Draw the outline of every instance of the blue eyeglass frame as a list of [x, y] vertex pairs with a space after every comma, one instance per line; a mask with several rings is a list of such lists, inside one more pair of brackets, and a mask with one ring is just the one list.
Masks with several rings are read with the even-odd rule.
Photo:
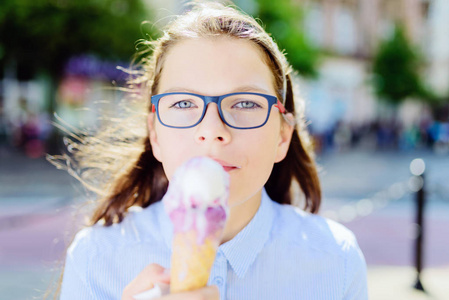
[[[221, 107], [221, 103], [223, 99], [230, 96], [239, 95], [254, 95], [261, 96], [267, 99], [269, 107], [273, 106], [277, 107], [282, 114], [286, 114], [286, 110], [283, 104], [279, 101], [277, 97], [270, 95], [260, 93], [246, 92], [231, 93], [223, 95], [217, 96], [206, 96], [198, 94], [185, 92], [173, 92], [169, 93], [158, 94], [151, 96], [152, 112], [156, 112], [157, 117], [160, 123], [166, 127], [183, 129], [186, 128], [191, 128], [197, 126], [203, 119], [207, 110], [207, 106], [211, 103], [217, 104], [218, 109], [221, 120], [228, 126], [232, 128], [239, 129], [252, 129], [259, 128], [265, 125], [268, 120], [270, 115], [271, 109], [268, 109], [267, 117], [264, 122], [260, 125], [252, 127], [239, 127], [231, 125], [225, 120]], [[192, 125], [188, 126], [173, 126], [163, 123], [159, 115], [158, 105], [159, 101], [163, 96], [174, 95], [189, 95], [198, 97], [202, 99], [205, 103], [201, 117], [200, 116], [199, 121]]]

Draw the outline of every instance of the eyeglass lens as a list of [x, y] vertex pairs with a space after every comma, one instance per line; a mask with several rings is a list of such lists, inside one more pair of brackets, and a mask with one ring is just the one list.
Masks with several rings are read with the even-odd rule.
[[[262, 96], [250, 94], [239, 94], [226, 97], [221, 102], [221, 109], [225, 123], [231, 126], [242, 128], [256, 127], [262, 125], [267, 118], [269, 110], [269, 104], [267, 99]], [[162, 97], [159, 101], [158, 110], [161, 121], [165, 125], [177, 127], [188, 127], [194, 125], [202, 118], [205, 111], [203, 99], [197, 96], [182, 94], [172, 94]]]

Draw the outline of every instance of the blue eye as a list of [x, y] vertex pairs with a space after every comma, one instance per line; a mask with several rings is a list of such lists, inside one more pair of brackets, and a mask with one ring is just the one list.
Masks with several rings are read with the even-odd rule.
[[254, 109], [262, 107], [258, 104], [252, 101], [242, 101], [240, 102], [239, 102], [234, 105], [233, 104], [233, 108], [244, 109]]
[[195, 104], [190, 101], [186, 100], [181, 100], [183, 101], [179, 101], [171, 105], [171, 107], [177, 108], [180, 109], [185, 109], [198, 107]]

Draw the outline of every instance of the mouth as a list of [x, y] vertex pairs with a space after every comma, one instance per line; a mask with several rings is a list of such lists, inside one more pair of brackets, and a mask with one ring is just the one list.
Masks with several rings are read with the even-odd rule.
[[229, 172], [240, 169], [242, 167], [236, 166], [234, 165], [225, 161], [213, 158], [212, 159], [221, 165], [226, 172]]
[[229, 166], [223, 166], [223, 169], [227, 172], [234, 171], [232, 170], [240, 169], [239, 167]]

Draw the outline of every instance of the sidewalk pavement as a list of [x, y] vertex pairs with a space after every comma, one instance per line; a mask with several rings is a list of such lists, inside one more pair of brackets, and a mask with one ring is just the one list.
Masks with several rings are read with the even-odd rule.
[[393, 266], [369, 266], [368, 270], [369, 300], [445, 300], [449, 299], [449, 265], [444, 267], [425, 269], [422, 274], [421, 282], [426, 292], [418, 291], [412, 287], [416, 281], [416, 274], [413, 268], [409, 267]]

